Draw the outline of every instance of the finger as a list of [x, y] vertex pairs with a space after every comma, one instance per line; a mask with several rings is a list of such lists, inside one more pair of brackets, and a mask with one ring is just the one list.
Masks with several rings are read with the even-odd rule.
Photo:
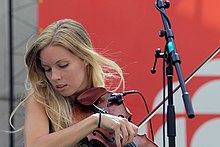
[[138, 131], [138, 126], [135, 125], [135, 124], [128, 122], [130, 123], [133, 130], [134, 130], [135, 136], [137, 135]]
[[[122, 146], [121, 143], [120, 131], [120, 127], [117, 127], [115, 130], [115, 142], [117, 147], [121, 147]], [[120, 125], [120, 124], [119, 123], [119, 125]]]
[[136, 130], [135, 125], [131, 124], [133, 123], [128, 123], [127, 127], [128, 133], [127, 143], [131, 143], [132, 141], [136, 135], [136, 131], [134, 130]]
[[122, 140], [122, 144], [123, 146], [127, 144], [129, 140], [129, 135], [128, 131], [129, 131], [128, 127], [132, 128], [127, 124], [129, 123], [124, 122], [126, 123], [122, 123], [121, 126]]

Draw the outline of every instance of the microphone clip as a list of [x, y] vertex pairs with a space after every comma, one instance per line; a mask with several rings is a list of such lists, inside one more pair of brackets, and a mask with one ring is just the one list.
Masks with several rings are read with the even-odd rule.
[[122, 98], [123, 94], [121, 93], [113, 93], [109, 99], [107, 100], [110, 102], [117, 102], [119, 105], [123, 103], [123, 99]]
[[156, 66], [157, 60], [158, 58], [162, 58], [166, 55], [165, 54], [161, 52], [160, 48], [157, 48], [155, 52], [155, 58], [153, 66], [151, 70], [151, 73], [154, 74], [156, 73]]

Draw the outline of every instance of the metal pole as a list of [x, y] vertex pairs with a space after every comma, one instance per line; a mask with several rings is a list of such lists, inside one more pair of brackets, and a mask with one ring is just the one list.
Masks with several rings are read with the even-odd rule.
[[[14, 90], [14, 86], [13, 88], [14, 83], [12, 82], [14, 82], [13, 77], [13, 11], [12, 0], [9, 0], [9, 10], [8, 8], [9, 12], [9, 116], [13, 110], [13, 104]], [[14, 147], [14, 135], [13, 133], [9, 133], [9, 145], [10, 147]], [[10, 125], [9, 128], [11, 132], [13, 129]], [[13, 124], [13, 120], [12, 118], [12, 122]]]

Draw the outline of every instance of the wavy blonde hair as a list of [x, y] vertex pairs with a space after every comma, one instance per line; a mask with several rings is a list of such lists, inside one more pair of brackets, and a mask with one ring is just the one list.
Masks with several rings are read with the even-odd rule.
[[[25, 57], [25, 61], [28, 71], [28, 77], [31, 85], [28, 90], [28, 94], [22, 103], [24, 103], [29, 97], [33, 97], [40, 103], [44, 106], [52, 127], [52, 131], [57, 131], [68, 127], [72, 125], [72, 113], [70, 104], [68, 100], [54, 90], [46, 77], [44, 72], [41, 66], [41, 62], [39, 58], [39, 52], [48, 46], [61, 46], [68, 50], [80, 58], [88, 63], [88, 67], [89, 79], [88, 87], [106, 87], [107, 90], [116, 91], [122, 85], [124, 90], [124, 79], [122, 71], [120, 67], [113, 61], [96, 52], [93, 47], [88, 33], [85, 29], [80, 23], [75, 21], [71, 19], [64, 19], [53, 23], [48, 26], [40, 33], [38, 37], [34, 42], [29, 48], [26, 53]], [[117, 79], [117, 83], [112, 90], [112, 83], [111, 79]]]

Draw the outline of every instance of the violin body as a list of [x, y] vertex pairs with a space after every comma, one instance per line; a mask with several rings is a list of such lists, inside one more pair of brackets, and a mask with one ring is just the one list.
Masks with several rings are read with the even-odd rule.
[[[118, 102], [114, 101], [110, 102], [108, 101], [112, 94], [112, 92], [107, 91], [103, 88], [99, 87], [95, 87], [87, 90], [78, 96], [76, 101], [77, 107], [72, 107], [73, 114], [76, 121], [79, 121], [93, 114], [94, 112], [94, 105], [101, 109], [102, 110], [106, 113], [117, 116], [127, 118], [129, 122], [130, 121], [131, 121], [132, 114], [131, 113], [127, 108], [123, 102], [119, 104]], [[98, 128], [95, 130], [87, 136], [89, 142], [89, 146], [96, 147], [116, 147], [116, 145], [114, 137], [114, 132], [108, 131], [105, 130], [101, 128]], [[145, 135], [138, 135], [134, 138], [133, 142], [125, 146], [126, 147], [157, 147], [157, 145], [153, 142], [144, 134]]]

